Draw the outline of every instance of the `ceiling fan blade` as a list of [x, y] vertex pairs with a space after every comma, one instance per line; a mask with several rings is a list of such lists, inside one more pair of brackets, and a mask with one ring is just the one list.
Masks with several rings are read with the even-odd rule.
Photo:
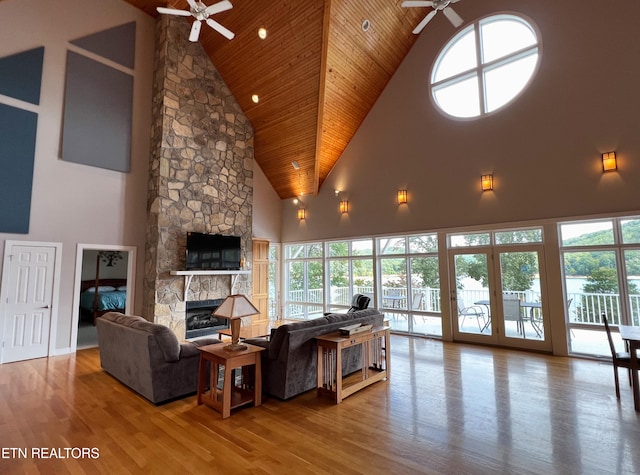
[[198, 5], [196, 0], [187, 0], [191, 8], [191, 9], [196, 10], [198, 9]]
[[445, 15], [453, 25], [456, 28], [462, 25], [464, 21], [463, 20], [451, 7], [447, 7], [443, 9], [444, 16]]
[[157, 11], [162, 14], [166, 14], [182, 16], [191, 16], [191, 14], [189, 11], [173, 9], [171, 8], [157, 7]]
[[230, 40], [234, 38], [235, 34], [217, 22], [211, 19], [207, 19], [206, 22], [210, 27], [217, 31], [228, 39]]
[[411, 0], [406, 0], [402, 2], [401, 6], [406, 8], [409, 7], [429, 7], [433, 6], [433, 1]]
[[223, 11], [225, 11], [234, 8], [230, 1], [224, 0], [210, 6], [206, 8], [204, 12], [205, 16], [213, 15]]
[[420, 23], [414, 28], [413, 33], [414, 34], [419, 34], [424, 28], [430, 20], [434, 17], [437, 12], [437, 10], [432, 10], [432, 11], [428, 13]]
[[193, 22], [189, 37], [189, 41], [194, 42], [198, 41], [199, 35], [201, 28], [201, 21], [197, 20]]

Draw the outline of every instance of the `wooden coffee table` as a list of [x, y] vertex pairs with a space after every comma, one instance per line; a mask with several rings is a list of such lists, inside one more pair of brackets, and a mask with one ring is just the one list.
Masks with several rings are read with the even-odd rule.
[[[225, 344], [214, 344], [197, 348], [200, 352], [197, 405], [205, 404], [220, 412], [223, 419], [229, 417], [232, 409], [252, 403], [256, 406], [260, 406], [262, 393], [261, 358], [260, 353], [264, 348], [248, 344], [246, 350], [230, 351], [224, 349]], [[223, 383], [221, 390], [218, 386], [220, 366], [224, 366]], [[242, 369], [242, 378], [235, 378], [233, 374], [235, 369]], [[207, 382], [207, 362], [210, 362], [209, 381], [209, 391], [206, 390]]]

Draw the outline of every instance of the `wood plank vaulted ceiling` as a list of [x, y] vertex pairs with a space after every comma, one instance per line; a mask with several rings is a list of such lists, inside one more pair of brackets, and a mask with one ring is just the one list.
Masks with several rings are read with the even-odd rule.
[[[429, 10], [421, 8], [401, 8], [401, 0], [233, 0], [233, 9], [214, 15], [215, 20], [234, 32], [236, 37], [229, 41], [203, 23], [199, 41], [253, 125], [255, 133], [255, 159], [281, 199], [318, 193], [319, 189], [360, 125], [417, 38], [411, 32]], [[187, 0], [124, 0], [154, 17], [159, 16], [155, 8], [159, 6], [188, 10]], [[260, 27], [266, 28], [269, 34], [264, 41], [259, 38], [257, 32]], [[363, 32], [362, 22], [369, 19], [370, 28]], [[260, 96], [256, 105], [251, 98], [254, 93]], [[216, 0], [204, 0], [205, 5], [214, 4]], [[299, 170], [294, 170], [293, 161], [299, 163]]]

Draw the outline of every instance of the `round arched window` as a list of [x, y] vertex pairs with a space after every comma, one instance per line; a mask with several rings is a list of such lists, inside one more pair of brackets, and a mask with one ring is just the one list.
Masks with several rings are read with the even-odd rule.
[[431, 76], [431, 89], [433, 98], [438, 107], [448, 115], [460, 118], [469, 118], [482, 116], [498, 110], [516, 98], [524, 89], [532, 77], [539, 62], [540, 50], [540, 42], [536, 31], [529, 22], [518, 16], [510, 14], [501, 14], [484, 18], [475, 22], [462, 30], [445, 46], [435, 62]]

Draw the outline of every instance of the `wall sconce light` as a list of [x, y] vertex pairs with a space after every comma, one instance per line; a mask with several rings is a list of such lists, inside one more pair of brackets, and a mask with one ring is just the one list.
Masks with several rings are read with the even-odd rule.
[[612, 152], [603, 153], [602, 158], [603, 172], [612, 171], [617, 170], [617, 165], [616, 154], [613, 150]]
[[339, 209], [341, 214], [345, 214], [349, 212], [349, 204], [348, 200], [341, 200], [339, 204]]
[[406, 189], [402, 189], [397, 191], [397, 200], [398, 204], [406, 204], [407, 202], [407, 191]]
[[306, 212], [305, 208], [299, 208], [297, 212], [297, 216], [299, 220], [302, 220], [306, 219]]
[[493, 190], [493, 178], [492, 174], [486, 174], [481, 176], [481, 181], [482, 191], [488, 191]]

